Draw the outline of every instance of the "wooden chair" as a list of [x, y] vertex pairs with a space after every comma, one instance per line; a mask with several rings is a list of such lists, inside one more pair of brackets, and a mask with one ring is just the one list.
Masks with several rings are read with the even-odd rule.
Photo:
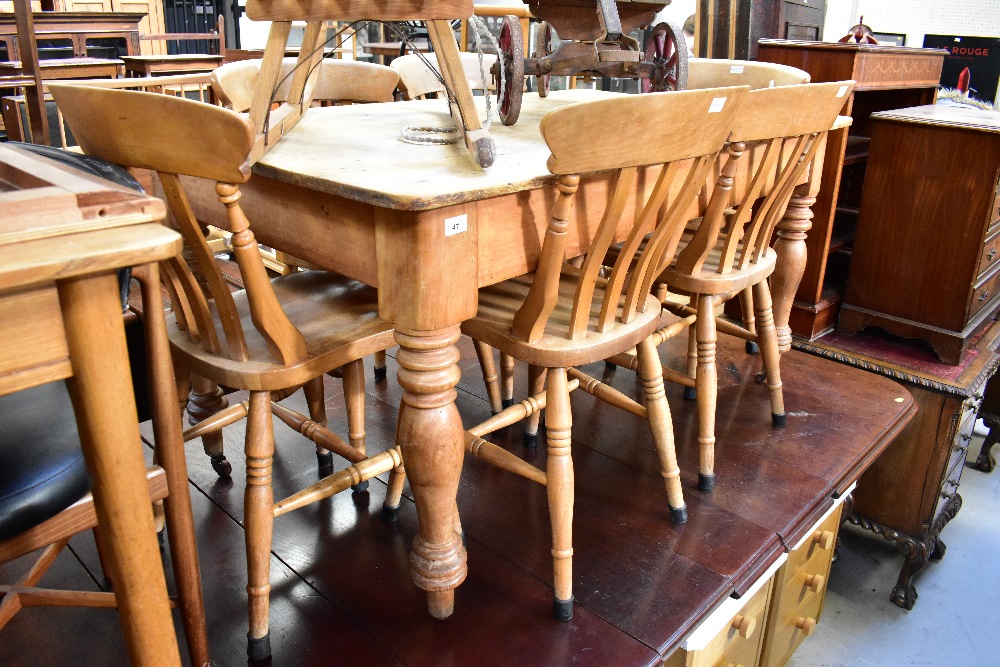
[[[444, 93], [445, 87], [439, 76], [440, 68], [436, 54], [432, 52], [420, 55], [414, 54], [405, 55], [393, 60], [390, 66], [398, 72], [401, 85], [405, 88], [407, 99], [422, 99]], [[495, 86], [489, 74], [498, 57], [494, 54], [483, 54], [482, 65], [478, 53], [461, 52], [459, 56], [463, 72], [471, 90], [489, 92], [495, 90]], [[436, 70], [431, 70], [424, 61], [425, 58]]]
[[[320, 63], [313, 95], [313, 102], [323, 104], [342, 104], [391, 102], [399, 79], [397, 72], [390, 67], [357, 61], [324, 58]], [[261, 59], [225, 63], [211, 74], [212, 89], [222, 106], [240, 112], [249, 111], [259, 80]], [[298, 61], [293, 58], [284, 58], [278, 81], [278, 87], [272, 96], [275, 103], [285, 102], [290, 92], [293, 72]], [[274, 255], [275, 269], [284, 274], [289, 274], [300, 268], [317, 268], [276, 248]], [[374, 374], [377, 381], [385, 380], [387, 371], [385, 350], [375, 353]]]
[[[681, 524], [688, 517], [683, 499], [659, 357], [652, 336], [660, 320], [660, 302], [650, 293], [651, 283], [671, 258], [686, 221], [684, 215], [698, 194], [728, 136], [732, 119], [748, 88], [740, 87], [698, 91], [630, 96], [562, 107], [546, 115], [539, 128], [552, 153], [547, 168], [558, 177], [556, 197], [536, 272], [480, 290], [477, 316], [461, 326], [466, 334], [536, 368], [545, 369], [545, 390], [469, 430], [467, 445], [473, 454], [547, 486], [552, 528], [555, 590], [554, 613], [558, 621], [572, 618], [571, 540], [573, 496], [569, 391], [577, 387], [649, 421], [660, 460], [672, 520]], [[544, 410], [549, 454], [544, 472], [484, 440], [481, 436]], [[636, 347], [645, 396], [645, 406], [574, 368]], [[568, 264], [566, 242], [566, 229], [577, 222], [572, 216], [574, 196], [608, 198], [603, 219], [587, 221], [596, 227], [580, 266]], [[616, 236], [626, 239], [617, 263], [606, 277], [602, 276], [603, 259]], [[641, 201], [635, 202], [636, 178], [648, 179], [651, 189]], [[640, 251], [641, 240], [648, 232], [653, 235]]]
[[687, 89], [698, 89], [722, 86], [748, 85], [753, 89], [809, 83], [810, 75], [806, 72], [797, 68], [781, 64], [753, 61], [704, 58], [689, 58], [688, 63], [688, 82]]
[[[246, 118], [222, 108], [174, 97], [137, 92], [61, 85], [51, 89], [85, 152], [118, 164], [156, 170], [174, 220], [183, 235], [191, 265], [176, 259], [164, 265], [174, 311], [167, 324], [173, 355], [179, 366], [220, 385], [249, 390], [249, 400], [216, 414], [185, 434], [186, 439], [212, 432], [246, 417], [247, 486], [245, 499], [249, 610], [248, 654], [253, 660], [269, 656], [268, 601], [271, 533], [274, 517], [366, 482], [370, 477], [394, 469], [391, 508], [397, 507], [402, 486], [401, 459], [395, 448], [368, 458], [363, 440], [352, 436], [349, 444], [328, 430], [322, 396], [322, 374], [342, 367], [346, 385], [358, 384], [362, 375], [361, 357], [392, 346], [392, 327], [378, 317], [376, 291], [336, 274], [309, 270], [269, 281], [249, 223], [240, 208], [238, 184], [248, 181], [255, 133]], [[275, 504], [270, 482], [273, 454], [272, 413], [315, 442], [320, 453], [336, 452], [353, 464]], [[226, 285], [187, 200], [180, 175], [215, 180], [219, 200], [227, 208], [228, 230], [233, 233], [233, 251], [247, 290], [233, 294]], [[309, 418], [271, 402], [304, 386], [309, 407]], [[181, 396], [187, 396], [186, 373], [178, 373]]]
[[[717, 389], [715, 346], [717, 330], [737, 335], [759, 345], [770, 400], [773, 425], [779, 427], [785, 424], [778, 346], [767, 279], [774, 270], [776, 255], [770, 244], [775, 225], [780, 220], [796, 185], [802, 182], [854, 83], [847, 82], [795, 85], [754, 90], [748, 94], [734, 122], [726, 159], [699, 222], [683, 235], [676, 258], [658, 278], [672, 292], [691, 296], [687, 306], [666, 301], [665, 307], [691, 325], [687, 375], [667, 370], [665, 377], [695, 388], [698, 405], [700, 458], [699, 489], [709, 492], [714, 486], [714, 430]], [[725, 301], [752, 288], [752, 314], [745, 329], [720, 319], [717, 326], [715, 308]], [[678, 332], [679, 327], [657, 334], [658, 341]]]
[[[313, 102], [329, 104], [391, 102], [399, 77], [396, 71], [389, 67], [364, 62], [324, 58], [318, 66], [319, 70], [313, 94]], [[249, 111], [260, 74], [261, 60], [245, 60], [225, 64], [216, 69], [211, 76], [212, 85], [221, 105], [238, 112]], [[277, 88], [273, 93], [273, 101], [278, 103], [287, 101], [291, 89], [292, 75], [297, 63], [295, 58], [284, 58]]]

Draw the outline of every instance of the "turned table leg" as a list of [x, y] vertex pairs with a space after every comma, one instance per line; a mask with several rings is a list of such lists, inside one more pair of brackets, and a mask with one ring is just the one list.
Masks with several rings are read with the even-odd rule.
[[400, 345], [398, 379], [403, 391], [404, 410], [400, 414], [397, 435], [419, 518], [419, 532], [414, 541], [410, 557], [412, 577], [416, 585], [427, 592], [428, 608], [431, 615], [440, 619], [450, 617], [454, 607], [454, 590], [467, 575], [466, 553], [460, 537], [455, 531], [455, 501], [464, 454], [463, 426], [455, 404], [456, 386], [460, 378], [459, 353], [455, 345], [460, 335], [459, 326], [453, 326], [435, 331], [395, 331], [395, 340]]
[[806, 237], [811, 227], [813, 215], [811, 207], [816, 201], [815, 196], [799, 192], [808, 188], [808, 184], [798, 188], [791, 198], [782, 219], [778, 223], [776, 229], [776, 238], [773, 247], [778, 257], [774, 271], [770, 279], [773, 315], [777, 333], [779, 351], [784, 352], [791, 348], [792, 334], [789, 320], [796, 292], [805, 270], [807, 255]]

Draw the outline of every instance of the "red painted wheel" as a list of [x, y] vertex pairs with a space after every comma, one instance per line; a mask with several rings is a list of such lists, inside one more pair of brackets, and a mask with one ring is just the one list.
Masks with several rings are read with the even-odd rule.
[[[537, 59], [541, 59], [552, 54], [554, 50], [554, 38], [552, 26], [547, 22], [543, 22], [538, 25], [537, 40], [537, 44], [534, 56]], [[543, 74], [535, 77], [537, 92], [540, 97], [546, 97], [550, 89], [551, 74]]]
[[504, 125], [513, 125], [518, 120], [523, 92], [524, 70], [524, 52], [520, 21], [517, 17], [509, 15], [504, 17], [501, 28], [498, 41], [500, 66], [504, 68], [505, 76], [505, 84], [503, 94], [498, 101], [500, 117]]
[[654, 65], [654, 71], [650, 78], [641, 80], [642, 92], [659, 92], [685, 89], [687, 85], [688, 55], [686, 42], [682, 32], [678, 27], [668, 22], [662, 22], [654, 28], [648, 39], [644, 53], [644, 61]]

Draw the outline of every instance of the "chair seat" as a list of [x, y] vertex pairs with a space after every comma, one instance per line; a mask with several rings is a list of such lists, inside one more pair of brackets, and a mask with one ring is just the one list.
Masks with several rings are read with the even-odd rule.
[[[174, 316], [168, 317], [168, 330], [174, 354], [179, 354], [181, 363], [203, 377], [221, 385], [254, 391], [277, 391], [298, 385], [344, 364], [394, 345], [392, 325], [377, 315], [377, 290], [339, 274], [320, 271], [304, 271], [272, 280], [275, 294], [289, 320], [303, 334], [309, 355], [299, 361], [286, 366], [273, 355], [264, 339], [253, 326], [246, 293], [242, 291], [233, 294], [246, 338], [249, 360], [236, 362], [224, 355], [205, 352], [199, 342], [192, 342], [185, 331], [179, 329]], [[222, 331], [217, 312], [213, 312], [217, 331]]]
[[598, 285], [592, 303], [596, 304], [590, 315], [587, 335], [579, 340], [569, 340], [567, 332], [577, 280], [576, 275], [563, 273], [560, 280], [558, 304], [548, 320], [542, 338], [530, 344], [514, 337], [511, 332], [515, 312], [526, 299], [533, 277], [529, 274], [480, 289], [478, 310], [476, 316], [462, 324], [462, 332], [529, 364], [551, 368], [572, 367], [604, 359], [636, 345], [655, 330], [661, 311], [659, 302], [651, 294], [646, 298], [644, 311], [637, 313], [633, 321], [626, 324], [615, 322], [607, 333], [597, 333], [596, 328], [599, 305], [603, 297], [603, 289]]
[[64, 381], [57, 381], [0, 397], [0, 540], [6, 540], [52, 517], [82, 498], [90, 489], [76, 426], [75, 414]]
[[[664, 270], [658, 278], [658, 282], [666, 283], [670, 291], [692, 294], [718, 294], [735, 293], [760, 282], [773, 273], [776, 263], [776, 252], [771, 248], [767, 249], [761, 261], [754, 263], [743, 269], [738, 268], [734, 265], [728, 273], [719, 273], [719, 266], [722, 256], [721, 242], [710, 253], [701, 270], [693, 274], [677, 271], [673, 265]], [[682, 238], [677, 255], [681, 253], [692, 236], [686, 233]], [[741, 243], [737, 257], [742, 250]]]

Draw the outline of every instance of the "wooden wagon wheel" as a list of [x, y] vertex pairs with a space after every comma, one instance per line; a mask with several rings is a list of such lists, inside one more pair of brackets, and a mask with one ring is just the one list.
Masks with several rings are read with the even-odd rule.
[[644, 54], [644, 61], [654, 64], [654, 72], [650, 78], [642, 80], [642, 92], [659, 92], [685, 89], [687, 85], [688, 60], [687, 47], [682, 31], [670, 22], [661, 22], [653, 30], [648, 39]]
[[498, 41], [500, 66], [504, 68], [506, 82], [502, 96], [499, 100], [499, 114], [504, 125], [513, 125], [518, 119], [523, 94], [524, 66], [523, 38], [521, 30], [520, 20], [516, 16], [508, 15], [503, 18]]
[[[542, 22], [538, 25], [537, 32], [537, 46], [534, 54], [534, 58], [541, 59], [552, 54], [554, 50], [553, 44], [554, 40], [552, 25], [547, 22]], [[540, 97], [547, 97], [550, 88], [551, 74], [540, 74], [535, 77], [537, 92]]]

